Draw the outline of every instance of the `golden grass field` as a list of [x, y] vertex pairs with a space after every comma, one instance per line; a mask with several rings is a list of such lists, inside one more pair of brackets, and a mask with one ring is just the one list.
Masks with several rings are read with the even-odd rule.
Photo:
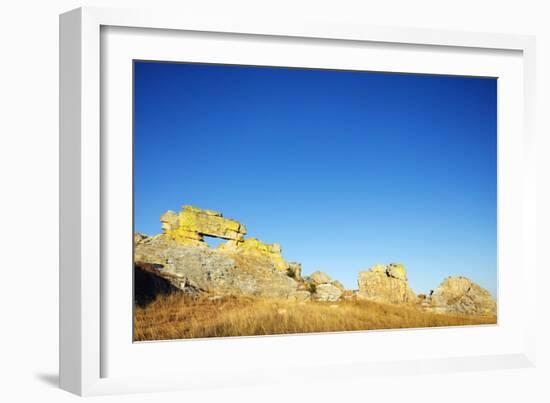
[[195, 338], [325, 332], [383, 329], [492, 324], [496, 323], [496, 316], [475, 316], [455, 314], [442, 314], [427, 312], [415, 305], [389, 305], [366, 301], [344, 301], [336, 303], [318, 302], [294, 302], [286, 300], [269, 300], [246, 297], [227, 297], [212, 301], [205, 298], [192, 298], [179, 293], [160, 296], [145, 307], [135, 306], [134, 327], [134, 340], [138, 341]]

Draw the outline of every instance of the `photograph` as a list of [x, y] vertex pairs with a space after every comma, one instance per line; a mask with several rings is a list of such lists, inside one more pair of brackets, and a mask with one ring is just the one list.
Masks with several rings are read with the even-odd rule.
[[497, 78], [356, 70], [133, 60], [133, 212], [133, 258], [133, 342], [149, 341], [464, 326], [496, 325], [498, 293], [497, 232]]

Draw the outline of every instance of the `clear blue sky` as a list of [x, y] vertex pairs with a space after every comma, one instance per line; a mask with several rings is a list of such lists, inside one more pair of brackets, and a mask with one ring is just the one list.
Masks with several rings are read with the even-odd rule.
[[135, 160], [135, 231], [151, 234], [160, 233], [159, 215], [170, 209], [178, 211], [184, 203], [215, 210], [244, 223], [250, 235], [269, 243], [280, 242], [286, 260], [302, 262], [304, 274], [319, 269], [342, 281], [348, 288], [357, 288], [357, 273], [376, 263], [402, 262], [406, 266], [410, 283], [415, 292], [426, 292], [435, 287], [448, 275], [465, 275], [496, 295], [496, 79], [259, 67], [135, 62]]

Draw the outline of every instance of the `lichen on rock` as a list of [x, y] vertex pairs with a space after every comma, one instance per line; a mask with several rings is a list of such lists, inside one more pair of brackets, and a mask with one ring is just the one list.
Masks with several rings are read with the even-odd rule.
[[204, 240], [204, 236], [209, 236], [221, 238], [238, 242], [243, 242], [246, 231], [245, 226], [235, 220], [224, 218], [222, 214], [218, 212], [210, 210], [205, 210], [195, 207], [186, 205], [182, 207], [182, 211], [177, 214], [172, 211], [168, 211], [161, 216], [162, 228], [164, 235], [183, 244], [188, 244], [200, 246], [206, 246]]
[[229, 242], [225, 244], [222, 244], [217, 248], [223, 251], [234, 251], [236, 250], [242, 253], [247, 253], [255, 255], [260, 255], [270, 260], [276, 269], [282, 272], [287, 272], [291, 265], [283, 258], [281, 246], [277, 243], [269, 244], [264, 243], [258, 239], [254, 238], [248, 238], [241, 242], [235, 243]]
[[[279, 243], [267, 244], [255, 238], [245, 239], [246, 230], [243, 224], [235, 220], [224, 218], [221, 213], [211, 210], [206, 210], [191, 206], [184, 206], [179, 214], [169, 210], [160, 217], [162, 233], [151, 238], [141, 234], [135, 234], [134, 239], [135, 250], [134, 261], [143, 264], [152, 264], [160, 269], [152, 273], [168, 281], [175, 287], [185, 292], [196, 294], [197, 292], [214, 293], [224, 295], [246, 295], [279, 298], [306, 298], [305, 294], [296, 296], [301, 269], [301, 265], [297, 263], [290, 264], [284, 260]], [[223, 238], [226, 242], [212, 250], [204, 240], [204, 236]]]

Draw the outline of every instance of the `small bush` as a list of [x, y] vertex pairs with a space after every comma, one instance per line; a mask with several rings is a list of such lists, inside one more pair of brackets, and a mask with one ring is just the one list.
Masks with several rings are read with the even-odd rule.
[[308, 283], [308, 291], [313, 294], [316, 293], [316, 284], [314, 283]]

